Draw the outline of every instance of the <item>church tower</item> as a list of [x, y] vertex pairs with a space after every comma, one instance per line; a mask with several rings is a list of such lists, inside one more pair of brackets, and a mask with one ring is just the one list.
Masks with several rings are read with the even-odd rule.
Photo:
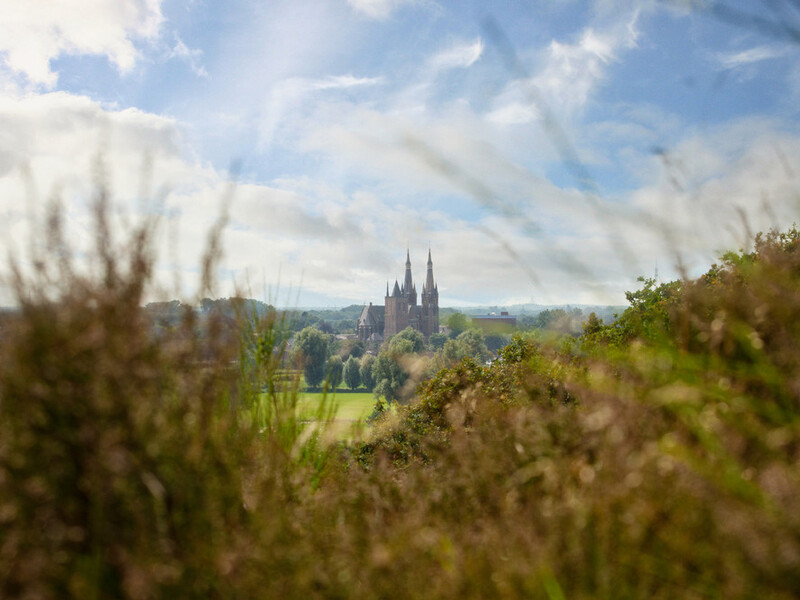
[[414, 285], [412, 279], [410, 255], [410, 252], [407, 248], [407, 259], [405, 267], [405, 277], [403, 286], [401, 291], [406, 298], [408, 307], [412, 307], [417, 305], [417, 293]]
[[421, 301], [420, 330], [426, 338], [435, 333], [439, 333], [439, 315], [438, 292], [438, 286], [435, 282], [433, 272], [433, 266], [430, 249], [429, 249], [426, 280], [423, 286]]
[[408, 314], [408, 300], [407, 296], [403, 294], [397, 281], [390, 296], [388, 292], [388, 283], [387, 286], [387, 295], [385, 298], [385, 314], [384, 337], [387, 338], [398, 333], [403, 330], [409, 325]]
[[405, 274], [402, 285], [396, 280], [391, 292], [387, 281], [385, 301], [383, 315], [383, 338], [387, 339], [409, 327], [421, 332], [427, 339], [431, 334], [439, 332], [439, 320], [438, 287], [434, 279], [431, 253], [429, 248], [426, 279], [424, 283], [421, 298], [421, 304], [417, 303], [417, 291], [412, 279], [410, 253], [408, 249], [405, 267]]

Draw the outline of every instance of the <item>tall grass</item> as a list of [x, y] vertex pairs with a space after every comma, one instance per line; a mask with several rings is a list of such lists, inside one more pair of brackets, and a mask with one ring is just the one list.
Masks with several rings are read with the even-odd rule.
[[[17, 270], [13, 283], [20, 310], [4, 323], [0, 355], [0, 596], [10, 598], [174, 597], [533, 598], [793, 598], [800, 587], [800, 269], [797, 231], [759, 237], [752, 253], [732, 254], [700, 280], [680, 282], [675, 293], [645, 294], [616, 325], [588, 333], [577, 343], [551, 347], [517, 337], [488, 368], [466, 360], [418, 388], [416, 400], [379, 423], [367, 441], [326, 445], [297, 419], [298, 381], [283, 381], [286, 335], [278, 314], [243, 315], [233, 333], [212, 317], [202, 323], [191, 310], [171, 335], [154, 335], [140, 306], [152, 279], [152, 224], [145, 225], [120, 244], [111, 237], [105, 199], [96, 208], [95, 273], [80, 275], [69, 257], [57, 211], [51, 217], [45, 248], [32, 275]], [[205, 264], [213, 265], [215, 243]]]

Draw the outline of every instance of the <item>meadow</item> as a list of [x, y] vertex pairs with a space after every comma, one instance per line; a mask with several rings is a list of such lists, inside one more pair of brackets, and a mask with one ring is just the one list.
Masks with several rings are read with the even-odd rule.
[[[376, 401], [375, 395], [370, 392], [339, 389], [334, 393], [312, 392], [303, 391], [299, 393], [297, 408], [298, 419], [303, 423], [312, 426], [323, 426], [327, 437], [339, 440], [350, 440], [367, 425], [366, 420], [373, 411]], [[332, 413], [325, 419], [319, 419], [320, 408], [327, 404], [331, 404]]]
[[[338, 389], [332, 398], [337, 410], [334, 415], [334, 421], [349, 422], [356, 422], [364, 420], [372, 412], [376, 399], [373, 393], [361, 391], [351, 392]], [[330, 394], [324, 394], [320, 392], [301, 392], [298, 408], [302, 419], [314, 414], [319, 404], [325, 401]]]

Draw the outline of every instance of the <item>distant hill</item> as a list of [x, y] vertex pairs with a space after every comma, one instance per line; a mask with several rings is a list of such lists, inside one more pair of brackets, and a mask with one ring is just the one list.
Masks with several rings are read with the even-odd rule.
[[593, 312], [600, 318], [607, 322], [615, 320], [617, 315], [622, 313], [627, 307], [623, 305], [560, 304], [551, 305], [527, 304], [457, 307], [440, 308], [440, 318], [444, 319], [451, 314], [459, 312], [469, 316], [474, 316], [505, 312], [518, 317], [527, 316], [535, 316], [545, 311], [563, 310], [569, 313], [576, 310], [586, 317]]
[[[240, 298], [228, 298], [214, 299], [204, 298], [199, 306], [193, 307], [175, 301], [150, 303], [144, 308], [157, 322], [168, 323], [176, 321], [183, 310], [197, 310], [201, 315], [217, 310], [230, 319], [234, 319], [241, 315], [254, 315], [261, 318], [268, 312], [277, 310], [281, 312], [291, 330], [298, 331], [305, 327], [314, 325], [329, 333], [351, 333], [355, 331], [357, 321], [362, 309], [362, 305], [354, 304], [344, 307], [297, 307], [277, 309], [271, 305], [259, 300]], [[572, 304], [544, 305], [528, 303], [524, 304], [474, 306], [464, 307], [440, 307], [440, 321], [444, 322], [449, 316], [457, 312], [470, 316], [474, 316], [505, 312], [517, 317], [522, 328], [535, 321], [535, 317], [546, 312], [564, 311], [576, 320], [581, 321], [593, 312], [607, 323], [615, 320], [617, 315], [622, 313], [626, 307], [621, 305], [596, 305]]]

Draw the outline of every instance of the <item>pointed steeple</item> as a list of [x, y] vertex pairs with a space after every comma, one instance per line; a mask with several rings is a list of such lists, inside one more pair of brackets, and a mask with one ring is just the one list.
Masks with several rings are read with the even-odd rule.
[[411, 268], [410, 255], [407, 249], [407, 259], [405, 267], [405, 277], [403, 289], [405, 293], [411, 292], [413, 286]]
[[434, 279], [433, 270], [433, 265], [431, 255], [431, 250], [429, 249], [428, 259], [427, 266], [427, 273], [425, 285], [425, 289], [427, 293], [433, 292], [436, 286]]
[[401, 293], [399, 285], [397, 280], [396, 279], [392, 295], [394, 297], [400, 297]]
[[389, 285], [387, 280], [386, 289], [386, 297], [390, 296], [389, 295]]
[[413, 306], [416, 305], [416, 291], [413, 284], [411, 269], [410, 252], [407, 248], [407, 257], [404, 283], [402, 289], [403, 294], [407, 297], [409, 306]]

